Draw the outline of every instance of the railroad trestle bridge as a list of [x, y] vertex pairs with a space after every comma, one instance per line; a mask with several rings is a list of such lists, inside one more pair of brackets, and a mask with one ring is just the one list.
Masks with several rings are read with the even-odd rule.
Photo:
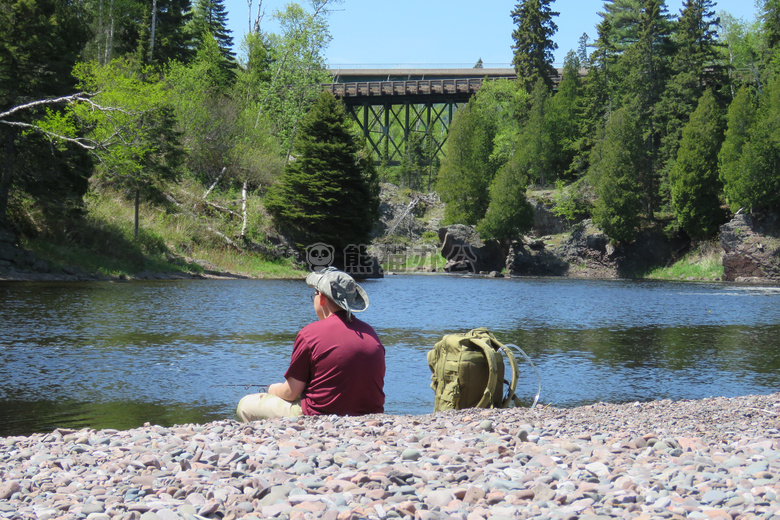
[[468, 102], [469, 98], [480, 89], [484, 81], [501, 78], [511, 79], [516, 77], [514, 69], [508, 68], [487, 69], [472, 68], [468, 69], [330, 69], [334, 81], [324, 87], [342, 101], [360, 128], [369, 145], [381, 162], [397, 163], [402, 160], [411, 141], [424, 148], [429, 160], [439, 155], [445, 142], [454, 113], [460, 104]]

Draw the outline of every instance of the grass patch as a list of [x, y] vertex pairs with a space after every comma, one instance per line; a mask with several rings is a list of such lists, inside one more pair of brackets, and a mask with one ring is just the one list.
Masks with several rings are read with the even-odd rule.
[[307, 273], [291, 260], [268, 260], [259, 255], [250, 253], [243, 253], [230, 249], [216, 249], [198, 248], [192, 254], [200, 260], [203, 260], [225, 271], [255, 278], [305, 278]]
[[715, 244], [706, 243], [701, 244], [678, 261], [670, 266], [654, 269], [645, 275], [645, 278], [651, 279], [668, 280], [722, 280], [723, 268], [721, 258], [721, 253]]
[[[139, 237], [134, 237], [134, 209], [132, 203], [111, 189], [98, 187], [85, 198], [86, 216], [69, 224], [67, 233], [41, 233], [38, 238], [24, 238], [22, 245], [49, 263], [51, 272], [79, 270], [104, 276], [133, 276], [144, 271], [175, 274], [230, 273], [256, 278], [302, 278], [307, 273], [291, 259], [271, 260], [256, 252], [240, 251], [228, 242], [238, 243], [241, 224], [235, 193], [213, 193], [209, 200], [230, 211], [211, 211], [197, 194], [199, 189], [195, 184], [185, 181], [173, 191], [174, 200], [158, 201], [152, 204], [142, 203], [139, 209]], [[256, 197], [249, 200], [250, 228], [247, 232], [251, 239], [262, 239], [262, 216], [258, 210], [259, 202]]]

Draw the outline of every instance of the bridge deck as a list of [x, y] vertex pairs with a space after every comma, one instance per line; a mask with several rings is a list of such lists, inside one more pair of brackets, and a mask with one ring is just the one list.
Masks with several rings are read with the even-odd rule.
[[[516, 79], [515, 69], [507, 68], [484, 69], [474, 68], [460, 69], [330, 69], [334, 82], [322, 86], [347, 104], [382, 103], [402, 104], [409, 103], [432, 103], [466, 102], [471, 95], [477, 92], [485, 80], [500, 79]], [[562, 70], [558, 69], [554, 82], [558, 84]]]
[[331, 83], [324, 87], [334, 95], [342, 99], [360, 97], [414, 96], [430, 96], [437, 95], [456, 96], [460, 94], [469, 96], [477, 92], [483, 83], [483, 78], [466, 78], [464, 79], [413, 80], [395, 81], [369, 81], [342, 83]]

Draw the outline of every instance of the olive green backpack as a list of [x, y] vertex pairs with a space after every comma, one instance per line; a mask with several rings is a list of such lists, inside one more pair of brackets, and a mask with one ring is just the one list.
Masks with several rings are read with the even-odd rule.
[[[464, 334], [447, 334], [427, 354], [427, 361], [432, 372], [431, 386], [435, 394], [434, 411], [470, 408], [506, 408], [512, 405], [520, 405], [520, 401], [515, 394], [518, 378], [518, 366], [514, 353], [485, 328], [476, 328]], [[511, 381], [505, 381], [504, 375], [505, 371], [504, 356], [508, 359], [512, 374]], [[509, 386], [506, 394], [502, 391], [505, 383]], [[522, 350], [518, 349], [529, 362]], [[538, 392], [534, 404], [538, 399]]]

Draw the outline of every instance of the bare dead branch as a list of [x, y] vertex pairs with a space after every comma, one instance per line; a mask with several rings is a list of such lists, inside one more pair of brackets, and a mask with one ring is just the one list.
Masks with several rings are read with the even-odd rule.
[[64, 96], [57, 98], [38, 100], [16, 106], [4, 112], [0, 112], [0, 121], [1, 121], [18, 112], [45, 105], [62, 104], [68, 104], [77, 101], [89, 101], [89, 96], [95, 95], [81, 92], [66, 96]]
[[92, 151], [97, 149], [100, 147], [99, 143], [89, 139], [83, 138], [72, 138], [65, 136], [43, 129], [38, 126], [26, 123], [14, 121], [8, 121], [0, 120], [0, 124], [13, 127], [17, 127], [36, 131], [52, 138], [63, 141], [75, 144], [83, 149]]
[[235, 217], [240, 218], [240, 215], [236, 212], [230, 209], [212, 202], [204, 200], [203, 203], [212, 208], [218, 211], [229, 215]]
[[216, 186], [226, 171], [226, 167], [223, 167], [223, 168], [220, 173], [212, 184], [205, 193], [201, 199], [205, 201], [211, 192]]
[[231, 239], [227, 236], [219, 231], [210, 226], [206, 226], [208, 230], [221, 237], [224, 241], [238, 252], [244, 255], [245, 251]]

